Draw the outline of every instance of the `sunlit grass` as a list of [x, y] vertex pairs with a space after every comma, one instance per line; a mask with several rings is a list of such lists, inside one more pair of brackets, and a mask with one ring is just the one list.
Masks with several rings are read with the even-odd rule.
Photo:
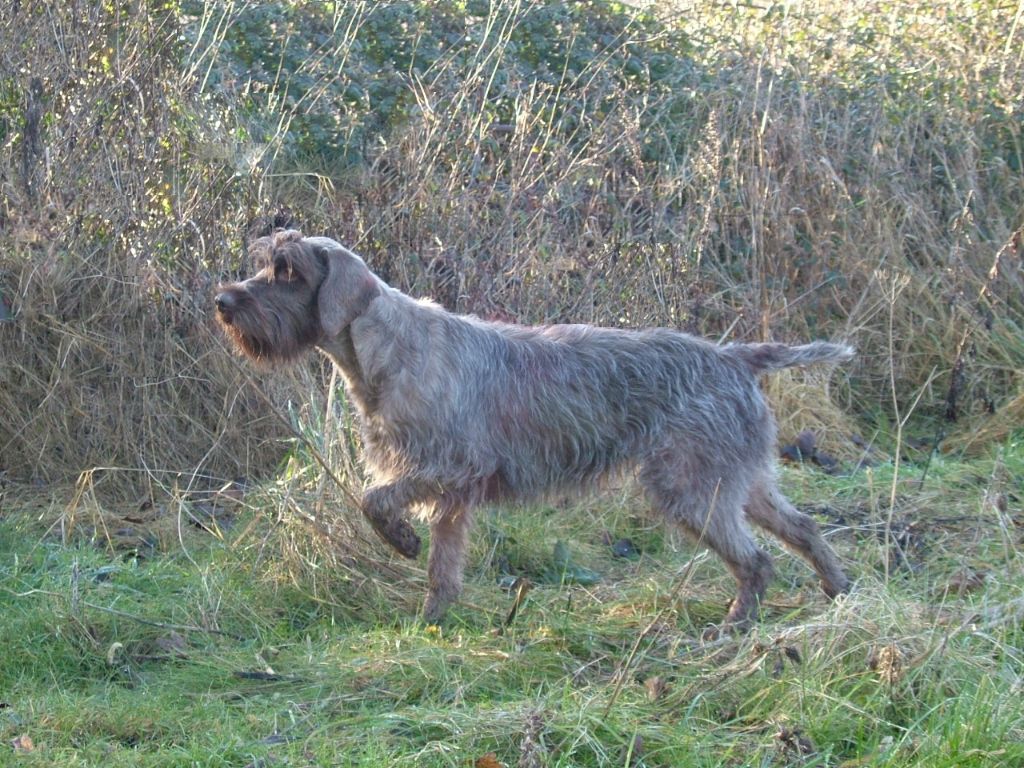
[[[192, 3], [133, 8], [23, 3], [10, 15], [0, 82], [0, 364], [0, 766], [484, 766], [611, 766], [1016, 766], [1024, 763], [1021, 519], [1021, 299], [1016, 268], [1021, 222], [1021, 8], [998, 0], [657, 4], [640, 24], [618, 4], [445, 3]], [[384, 552], [301, 444], [290, 442], [250, 388], [257, 381], [356, 491], [362, 482], [350, 412], [339, 420], [321, 397], [331, 371], [315, 365], [275, 378], [237, 365], [209, 327], [212, 286], [242, 269], [242, 239], [255, 214], [282, 213], [354, 247], [391, 283], [459, 310], [508, 320], [671, 326], [726, 340], [849, 338], [859, 357], [841, 372], [776, 374], [764, 383], [786, 442], [809, 429], [840, 471], [786, 464], [781, 485], [799, 507], [816, 515], [856, 581], [853, 592], [830, 605], [806, 566], [766, 539], [779, 567], [759, 624], [748, 636], [702, 641], [703, 629], [723, 615], [733, 588], [724, 566], [651, 518], [628, 482], [592, 498], [479, 513], [463, 598], [439, 628], [418, 620], [425, 572]], [[209, 524], [214, 488], [239, 475], [244, 494]], [[513, 619], [514, 578], [532, 584]], [[637, 556], [616, 557], [611, 546], [626, 539]]]
[[[493, 751], [501, 765], [517, 765], [525, 750], [543, 765], [623, 765], [630, 750], [647, 765], [1010, 765], [1024, 757], [1024, 708], [1021, 704], [1021, 567], [1015, 529], [979, 511], [980, 497], [997, 489], [1000, 473], [1019, 484], [1022, 463], [1016, 449], [993, 461], [937, 458], [925, 486], [901, 490], [899, 519], [917, 527], [887, 577], [881, 563], [885, 550], [873, 484], [892, 481], [889, 465], [832, 478], [811, 467], [784, 469], [783, 485], [802, 507], [817, 510], [857, 583], [851, 594], [829, 605], [804, 566], [772, 544], [781, 573], [768, 594], [764, 621], [748, 636], [704, 642], [700, 631], [724, 611], [732, 586], [722, 566], [648, 520], [639, 499], [624, 489], [562, 509], [539, 507], [482, 514], [472, 552], [467, 593], [442, 627], [424, 626], [416, 615], [423, 575], [414, 568], [397, 604], [341, 579], [327, 602], [317, 570], [330, 566], [313, 548], [298, 553], [273, 511], [273, 492], [255, 511], [267, 551], [258, 565], [246, 546], [189, 533], [189, 559], [172, 549], [137, 561], [82, 542], [69, 548], [43, 535], [39, 525], [12, 508], [0, 525], [1, 734], [5, 744], [24, 734], [35, 747], [17, 758], [25, 765], [246, 765], [256, 760], [321, 764], [463, 766]], [[560, 584], [545, 578], [556, 540], [602, 578], [591, 585]], [[505, 624], [512, 597], [497, 584], [504, 570], [528, 577], [534, 584], [515, 619]], [[607, 542], [629, 537], [641, 552], [634, 560], [613, 557]], [[698, 557], [686, 589], [674, 591], [691, 558]]]

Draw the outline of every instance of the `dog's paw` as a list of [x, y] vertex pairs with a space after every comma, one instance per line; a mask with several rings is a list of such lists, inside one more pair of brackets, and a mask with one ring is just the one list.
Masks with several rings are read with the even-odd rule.
[[828, 598], [834, 600], [841, 595], [848, 594], [852, 586], [850, 581], [844, 574], [841, 574], [833, 580], [829, 581], [823, 581], [821, 585], [822, 590]]
[[368, 517], [374, 530], [382, 540], [386, 542], [401, 555], [409, 559], [416, 559], [419, 555], [422, 545], [421, 540], [409, 522], [401, 518], [396, 517], [389, 520], [382, 520], [369, 516]]
[[446, 614], [451, 601], [431, 591], [427, 596], [423, 610], [423, 620], [429, 625], [435, 625], [440, 623]]

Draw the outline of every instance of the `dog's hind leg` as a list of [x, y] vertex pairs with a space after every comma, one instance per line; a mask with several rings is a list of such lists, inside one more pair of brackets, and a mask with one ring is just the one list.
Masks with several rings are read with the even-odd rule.
[[641, 469], [640, 478], [653, 504], [669, 521], [678, 525], [695, 540], [710, 548], [721, 557], [737, 583], [737, 593], [725, 618], [725, 627], [745, 630], [758, 617], [761, 601], [774, 572], [771, 556], [758, 546], [744, 520], [742, 502], [746, 495], [746, 486], [738, 480], [743, 474], [719, 472], [687, 465], [693, 463], [674, 458], [649, 462]]
[[822, 589], [831, 598], [847, 591], [849, 582], [834, 551], [822, 536], [817, 522], [811, 517], [796, 510], [779, 490], [773, 478], [766, 475], [754, 483], [744, 508], [750, 520], [776, 536], [792, 551], [806, 560], [821, 579]]

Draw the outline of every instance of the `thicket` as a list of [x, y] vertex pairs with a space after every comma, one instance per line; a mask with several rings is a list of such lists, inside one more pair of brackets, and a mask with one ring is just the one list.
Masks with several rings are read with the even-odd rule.
[[[7, 4], [0, 18], [0, 469], [19, 479], [64, 483], [81, 475], [112, 490], [210, 485], [239, 474], [259, 475], [280, 462], [284, 432], [211, 323], [211, 298], [216, 282], [247, 271], [244, 240], [276, 223], [293, 223], [351, 244], [386, 279], [409, 292], [432, 295], [451, 309], [524, 322], [584, 321], [631, 326], [661, 324], [728, 339], [850, 338], [861, 355], [831, 394], [871, 438], [912, 413], [932, 418], [937, 434], [1001, 436], [1020, 423], [1024, 290], [1020, 253], [1024, 218], [1022, 21], [1019, 9], [1002, 2], [872, 3], [689, 8], [678, 16], [608, 3], [503, 2], [267, 3], [187, 0], [162, 4], [82, 1]], [[326, 367], [316, 363], [257, 381], [300, 426], [322, 418]], [[828, 398], [784, 400], [795, 392], [824, 391], [821, 380], [788, 375], [771, 383], [783, 420], [828, 426]]]

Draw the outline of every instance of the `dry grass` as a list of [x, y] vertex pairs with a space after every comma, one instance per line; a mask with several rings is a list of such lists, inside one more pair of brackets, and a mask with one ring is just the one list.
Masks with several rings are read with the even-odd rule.
[[10, 303], [15, 320], [3, 326], [0, 446], [4, 469], [27, 480], [69, 482], [87, 470], [98, 491], [166, 494], [173, 486], [209, 486], [215, 477], [230, 477], [244, 467], [272, 464], [280, 450], [269, 441], [281, 433], [258, 416], [259, 407], [211, 332], [206, 306], [217, 275], [233, 258], [238, 237], [227, 235], [244, 211], [224, 198], [232, 176], [222, 163], [192, 163], [190, 131], [184, 109], [188, 94], [175, 67], [175, 29], [170, 19], [157, 16], [130, 17], [101, 8], [33, 6], [5, 11], [5, 45], [0, 52], [5, 72], [16, 73], [3, 82], [21, 103], [12, 115], [27, 122], [9, 124], [0, 155], [4, 170], [0, 268], [3, 295]]
[[[837, 452], [853, 429], [880, 430], [913, 414], [958, 417], [991, 409], [1006, 424], [1002, 404], [1019, 390], [1021, 313], [1020, 238], [1024, 205], [1018, 96], [1023, 86], [1020, 15], [1003, 3], [914, 7], [880, 1], [866, 4], [796, 4], [771, 11], [700, 4], [677, 9], [693, 43], [688, 64], [671, 82], [621, 78], [614, 52], [641, 50], [624, 36], [561, 82], [505, 76], [513, 30], [540, 7], [530, 3], [497, 4], [474, 22], [484, 32], [470, 66], [452, 52], [405, 82], [408, 111], [366, 148], [364, 165], [331, 170], [287, 147], [288, 125], [320, 108], [316, 101], [289, 105], [283, 94], [301, 76], [319, 76], [317, 94], [341, 85], [313, 66], [282, 78], [255, 116], [242, 107], [246, 92], [213, 77], [229, 56], [214, 3], [206, 46], [180, 46], [180, 18], [156, 10], [132, 15], [118, 4], [58, 7], [24, 4], [5, 12], [0, 87], [0, 290], [14, 317], [0, 328], [0, 467], [18, 479], [69, 484], [85, 471], [95, 493], [130, 500], [215, 488], [239, 474], [261, 475], [280, 465], [283, 428], [251, 386], [265, 387], [278, 407], [294, 400], [293, 423], [302, 429], [333, 422], [320, 395], [329, 373], [320, 365], [273, 377], [238, 369], [211, 327], [208, 302], [216, 282], [246, 268], [240, 253], [246, 227], [256, 214], [290, 209], [309, 231], [323, 231], [354, 245], [384, 277], [412, 293], [433, 295], [451, 309], [528, 322], [582, 321], [631, 326], [662, 324], [728, 339], [851, 338], [861, 353], [848, 378], [777, 378], [768, 383], [786, 436], [810, 427]], [[345, 51], [376, 11], [352, 5], [330, 51]], [[276, 128], [266, 140], [248, 127], [257, 118]], [[251, 8], [243, 2], [229, 19], [240, 20]], [[493, 86], [502, 75], [499, 111]]]

